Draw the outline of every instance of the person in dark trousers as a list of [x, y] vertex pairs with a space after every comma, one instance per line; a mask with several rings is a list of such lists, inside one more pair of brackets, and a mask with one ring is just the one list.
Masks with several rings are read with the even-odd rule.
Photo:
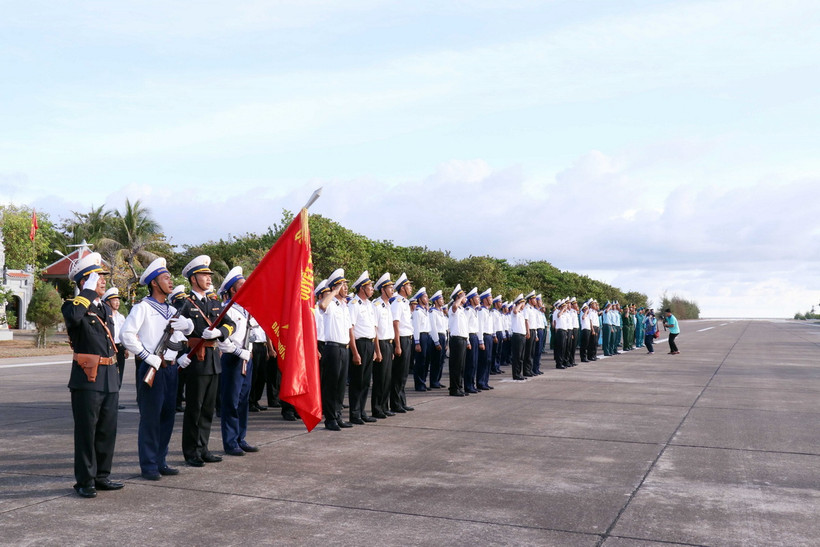
[[676, 339], [680, 333], [679, 323], [676, 317], [672, 313], [671, 309], [667, 308], [664, 312], [665, 317], [664, 326], [669, 330], [669, 338], [670, 354], [675, 355], [679, 354], [680, 352], [676, 343]]

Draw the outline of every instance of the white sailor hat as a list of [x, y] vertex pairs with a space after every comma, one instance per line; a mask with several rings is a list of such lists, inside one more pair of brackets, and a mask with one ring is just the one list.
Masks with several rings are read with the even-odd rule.
[[156, 278], [163, 273], [170, 273], [167, 269], [166, 258], [157, 258], [149, 264], [140, 277], [139, 282], [141, 284], [147, 286]]
[[231, 288], [235, 283], [241, 279], [246, 279], [243, 275], [243, 270], [241, 266], [237, 266], [229, 271], [218, 290], [219, 294], [224, 294], [229, 292]]
[[535, 296], [536, 300], [541, 301], [542, 299], [542, 293], [541, 295], [540, 293]]
[[507, 302], [503, 302], [501, 306], [502, 309], [507, 309], [508, 305], [508, 303]]
[[443, 299], [443, 295], [441, 290], [437, 290], [430, 298], [430, 301], [433, 302], [437, 300], [438, 299]]
[[485, 298], [491, 298], [492, 300], [492, 290], [491, 288], [487, 288], [486, 290], [482, 292], [479, 296], [480, 300], [482, 300]]
[[390, 277], [390, 273], [386, 272], [379, 278], [375, 284], [375, 288], [380, 291], [384, 287], [391, 285], [394, 285]]
[[68, 276], [72, 281], [79, 282], [84, 277], [89, 274], [95, 272], [101, 275], [106, 275], [110, 272], [105, 271], [102, 266], [102, 258], [100, 254], [96, 252], [93, 252], [73, 262], [70, 268]]
[[405, 284], [409, 284], [411, 282], [410, 281], [407, 277], [406, 273], [402, 273], [399, 277], [395, 283], [395, 290], [398, 292]]
[[413, 295], [412, 299], [418, 301], [423, 295], [427, 295], [426, 288], [422, 287]]
[[372, 280], [370, 279], [368, 270], [365, 270], [357, 279], [353, 284], [354, 288], [358, 291], [362, 286], [368, 283], [372, 283]]
[[478, 292], [477, 287], [473, 287], [466, 295], [467, 299], [469, 300], [474, 297], [477, 296], [478, 296]]
[[560, 299], [556, 301], [555, 300], [554, 305], [553, 303], [554, 307], [558, 307], [562, 305], [563, 301]]
[[175, 287], [174, 287], [173, 291], [169, 294], [168, 299], [172, 300], [177, 297], [177, 296], [182, 295], [182, 297], [186, 296], [185, 293], [185, 286], [183, 285], [179, 285]]
[[413, 305], [417, 305], [418, 304], [418, 300], [416, 296], [415, 295], [409, 299], [409, 304]]
[[340, 268], [334, 270], [332, 274], [327, 279], [329, 288], [332, 288], [339, 283], [346, 282], [344, 269]]
[[581, 307], [582, 309], [584, 308], [588, 308], [589, 306], [589, 302], [584, 302]]
[[571, 303], [576, 303], [577, 301], [577, 299], [574, 295], [570, 300]]
[[514, 300], [513, 304], [516, 305], [520, 303], [520, 302], [524, 300], [524, 296], [523, 293], [520, 293]]
[[501, 295], [496, 295], [493, 299], [492, 303], [499, 303], [503, 302]]
[[457, 284], [454, 290], [452, 291], [451, 296], [451, 301], [453, 301], [460, 295], [458, 294], [463, 294], [464, 292], [462, 289], [460, 284]]
[[330, 290], [327, 285], [328, 285], [328, 283], [327, 279], [324, 279], [317, 285], [314, 291], [314, 295], [318, 296]]
[[535, 292], [534, 290], [532, 291], [526, 295], [525, 299], [528, 300], [532, 298], [535, 298]]
[[183, 268], [182, 273], [183, 276], [189, 279], [195, 274], [199, 273], [210, 274], [214, 273], [210, 269], [211, 258], [206, 255], [200, 255], [192, 260]]
[[119, 291], [117, 287], [112, 287], [105, 292], [102, 297], [102, 301], [105, 302], [113, 298], [120, 298]]

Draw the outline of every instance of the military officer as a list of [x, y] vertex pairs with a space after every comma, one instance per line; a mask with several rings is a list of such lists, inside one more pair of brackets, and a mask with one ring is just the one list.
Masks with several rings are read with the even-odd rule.
[[479, 330], [478, 335], [483, 347], [479, 352], [476, 373], [476, 388], [479, 390], [489, 390], [494, 389], [489, 383], [490, 370], [492, 363], [496, 337], [491, 311], [492, 307], [492, 289], [488, 288], [479, 295], [480, 306], [477, 310], [477, 314], [479, 325]]
[[476, 386], [476, 373], [478, 366], [479, 353], [483, 347], [483, 337], [479, 338], [479, 326], [478, 315], [479, 299], [477, 287], [473, 287], [466, 295], [466, 303], [464, 306], [464, 312], [468, 322], [469, 342], [467, 349], [464, 368], [464, 391], [468, 394], [473, 394], [478, 393]]
[[533, 315], [536, 334], [536, 340], [533, 344], [533, 375], [539, 375], [543, 374], [540, 368], [541, 357], [545, 341], [545, 330], [546, 322], [543, 311], [542, 294], [537, 294], [535, 298], [534, 311]]
[[373, 386], [371, 398], [371, 416], [382, 419], [396, 415], [389, 408], [391, 380], [394, 348], [394, 328], [390, 300], [393, 295], [393, 284], [389, 272], [385, 272], [375, 283], [375, 288], [379, 293], [379, 297], [374, 301], [380, 361], [374, 358], [373, 371]]
[[394, 291], [395, 295], [391, 304], [394, 328], [394, 354], [391, 381], [390, 406], [392, 411], [396, 413], [404, 413], [415, 409], [407, 405], [405, 387], [413, 352], [413, 328], [409, 302], [412, 292], [412, 285], [406, 274], [402, 273], [395, 283]]
[[524, 355], [527, 339], [530, 335], [527, 314], [524, 309], [526, 302], [523, 294], [520, 294], [514, 299], [511, 311], [511, 363], [513, 380], [524, 381], [525, 377], [523, 373], [523, 363]]
[[[233, 321], [235, 327], [230, 336], [218, 342], [218, 347], [221, 353], [221, 371], [220, 375], [221, 431], [224, 451], [228, 456], [243, 456], [247, 453], [259, 452], [259, 448], [246, 441], [249, 407], [249, 400], [254, 366], [250, 345], [251, 316], [240, 304], [233, 304], [225, 314]], [[233, 298], [245, 282], [242, 268], [238, 266], [230, 270], [224, 279], [218, 291], [226, 303]]]
[[491, 312], [495, 341], [493, 348], [493, 352], [490, 369], [490, 374], [500, 374], [502, 362], [504, 341], [505, 340], [504, 329], [503, 299], [500, 294], [493, 298]]
[[150, 294], [134, 305], [123, 326], [122, 340], [126, 348], [135, 355], [137, 374], [137, 397], [140, 416], [138, 431], [138, 452], [141, 474], [145, 480], [159, 480], [161, 476], [176, 475], [178, 470], [167, 465], [168, 448], [174, 425], [178, 377], [177, 352], [169, 342], [173, 333], [178, 332], [182, 336], [191, 332], [194, 326], [190, 319], [176, 316], [177, 310], [168, 303], [168, 296], [172, 293], [173, 283], [164, 258], [157, 258], [144, 270], [138, 282], [148, 288]]
[[343, 420], [342, 415], [343, 403], [351, 350], [355, 359], [359, 358], [358, 350], [356, 349], [352, 322], [347, 304], [348, 283], [345, 277], [344, 270], [340, 268], [334, 271], [327, 281], [328, 291], [324, 292], [319, 303], [319, 308], [323, 317], [323, 328], [325, 339], [322, 352], [321, 372], [322, 401], [325, 417], [325, 428], [334, 431], [339, 431], [343, 428], [354, 427], [351, 423]]
[[428, 308], [429, 300], [425, 287], [421, 287], [413, 297], [417, 303], [416, 307], [411, 316], [413, 326], [414, 348], [414, 361], [413, 365], [414, 387], [416, 391], [427, 391], [427, 378], [430, 366], [431, 345], [430, 326], [430, 320]]
[[525, 296], [525, 305], [523, 310], [527, 320], [528, 336], [526, 340], [523, 361], [523, 376], [530, 377], [534, 376], [533, 369], [533, 348], [537, 341], [536, 320], [537, 322], [535, 307], [535, 298], [536, 294], [534, 290]]
[[431, 348], [430, 369], [430, 389], [442, 389], [441, 380], [445, 358], [446, 358], [447, 338], [448, 319], [444, 312], [444, 303], [442, 291], [438, 289], [430, 299], [431, 307], [430, 305], [429, 312]]
[[110, 476], [117, 431], [118, 399], [120, 384], [118, 372], [115, 366], [116, 346], [111, 332], [114, 327], [110, 309], [100, 299], [105, 292], [107, 272], [102, 268], [102, 260], [99, 253], [91, 253], [71, 264], [69, 278], [75, 282], [80, 291], [77, 296], [64, 302], [61, 309], [72, 348], [74, 352], [68, 386], [71, 392], [71, 402], [74, 421], [74, 471], [76, 482], [73, 487], [82, 498], [95, 498], [98, 490], [115, 490], [123, 488], [123, 483], [110, 480]]
[[459, 283], [451, 294], [451, 300], [448, 312], [448, 324], [450, 335], [449, 379], [450, 377], [449, 395], [461, 397], [468, 395], [464, 389], [464, 377], [463, 370], [465, 366], [467, 348], [470, 348], [468, 319], [464, 307], [466, 296]]
[[366, 408], [367, 399], [370, 389], [374, 361], [377, 357], [381, 361], [381, 350], [378, 343], [377, 319], [375, 307], [370, 300], [374, 292], [374, 285], [369, 276], [369, 272], [365, 270], [353, 284], [356, 294], [348, 305], [352, 324], [355, 349], [353, 364], [351, 368], [349, 391], [349, 418], [351, 423], [361, 425], [372, 422], [376, 422], [377, 418], [367, 415]]
[[208, 446], [213, 417], [217, 401], [218, 376], [221, 372], [221, 364], [216, 351], [217, 341], [229, 338], [235, 329], [235, 324], [226, 314], [218, 324], [214, 323], [221, 311], [221, 304], [214, 294], [209, 294], [212, 287], [212, 272], [209, 267], [211, 260], [207, 255], [200, 255], [189, 262], [182, 270], [182, 275], [188, 279], [191, 287], [191, 293], [181, 304], [180, 315], [193, 320], [194, 328], [186, 341], [193, 354], [182, 354], [177, 361], [186, 372], [186, 403], [184, 413], [182, 433], [182, 449], [186, 463], [193, 467], [202, 467], [206, 463], [222, 462], [222, 457], [211, 452]]

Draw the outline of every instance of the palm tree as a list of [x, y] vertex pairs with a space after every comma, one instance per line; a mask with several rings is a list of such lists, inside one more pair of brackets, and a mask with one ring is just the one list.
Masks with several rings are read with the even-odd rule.
[[114, 211], [104, 209], [104, 205], [97, 207], [92, 207], [90, 211], [86, 213], [80, 213], [73, 211], [73, 218], [64, 221], [62, 228], [65, 233], [70, 244], [78, 244], [84, 241], [95, 244], [101, 239], [110, 235], [111, 223], [114, 218]]
[[124, 212], [114, 211], [110, 224], [109, 237], [104, 237], [99, 240], [98, 245], [99, 250], [109, 261], [114, 269], [119, 266], [127, 272], [126, 289], [129, 299], [132, 299], [139, 276], [135, 267], [137, 262], [145, 267], [158, 256], [151, 251], [164, 239], [160, 225], [152, 218], [150, 210], [142, 205], [138, 199], [133, 204], [126, 198]]

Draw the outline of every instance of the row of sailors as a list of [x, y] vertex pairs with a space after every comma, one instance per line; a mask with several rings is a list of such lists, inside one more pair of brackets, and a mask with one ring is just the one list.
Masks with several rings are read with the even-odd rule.
[[[479, 293], [476, 287], [466, 293], [458, 285], [446, 304], [441, 290], [429, 295], [424, 287], [414, 292], [411, 282], [403, 272], [394, 284], [388, 272], [374, 282], [366, 270], [351, 284], [355, 294], [348, 294], [349, 285], [343, 269], [337, 269], [315, 288], [317, 303], [315, 316], [320, 353], [322, 396], [326, 428], [336, 430], [414, 410], [407, 405], [405, 386], [412, 366], [415, 390], [443, 389], [440, 382], [448, 344], [450, 348], [450, 396], [464, 396], [493, 388], [489, 383], [489, 375], [501, 372], [501, 364], [513, 364], [513, 379], [520, 380], [540, 374], [540, 356], [543, 351], [548, 324], [540, 296], [532, 292], [525, 297], [521, 294], [513, 303], [503, 302], [500, 296], [493, 297], [491, 288]], [[342, 418], [344, 388], [349, 375], [349, 422]], [[369, 415], [366, 405], [372, 379], [373, 388]]]

